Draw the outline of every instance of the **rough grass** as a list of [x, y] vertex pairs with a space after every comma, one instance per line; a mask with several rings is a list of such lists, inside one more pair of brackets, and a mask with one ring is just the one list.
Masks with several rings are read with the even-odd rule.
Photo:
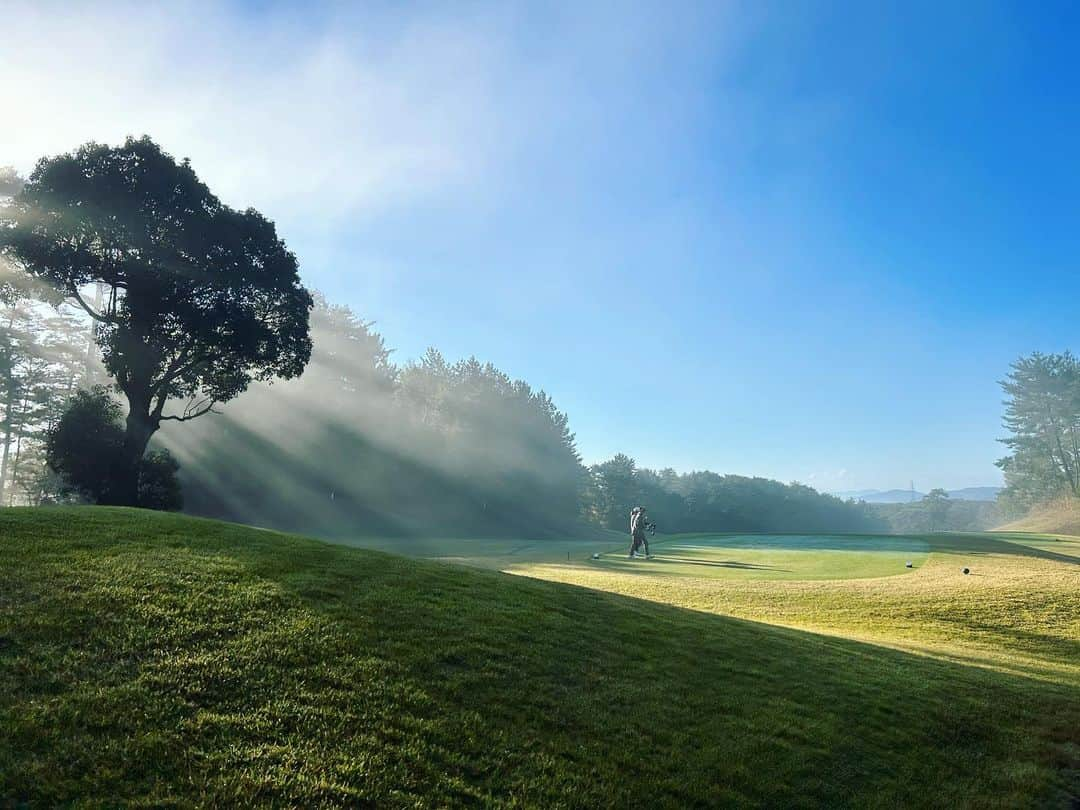
[[1064, 535], [1080, 535], [1080, 498], [1066, 496], [1036, 507], [1025, 517], [1002, 526], [996, 531], [1015, 532], [1031, 532]]
[[678, 807], [739, 803], [774, 806], [1066, 806], [1077, 797], [1080, 710], [1075, 689], [1065, 681], [968, 666], [876, 646], [549, 582], [368, 552], [212, 522], [121, 510], [0, 510], [0, 805], [155, 805]]

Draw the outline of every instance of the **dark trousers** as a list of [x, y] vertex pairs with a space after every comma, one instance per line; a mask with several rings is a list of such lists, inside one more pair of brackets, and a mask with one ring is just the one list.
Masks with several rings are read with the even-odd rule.
[[647, 538], [643, 531], [639, 533], [632, 534], [632, 543], [630, 549], [631, 554], [635, 553], [640, 548], [643, 546], [647, 557], [649, 554], [649, 547]]

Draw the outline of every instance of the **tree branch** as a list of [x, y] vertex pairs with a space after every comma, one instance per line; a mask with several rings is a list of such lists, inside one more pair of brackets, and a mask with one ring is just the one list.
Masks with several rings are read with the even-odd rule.
[[218, 413], [212, 409], [217, 404], [216, 400], [207, 399], [201, 401], [200, 405], [195, 406], [190, 402], [184, 411], [183, 415], [171, 415], [159, 417], [161, 421], [173, 421], [182, 422], [189, 421], [210, 412]]
[[93, 319], [100, 322], [115, 324], [117, 323], [116, 318], [97, 312], [83, 299], [78, 290], [73, 288], [71, 294], [82, 309]]

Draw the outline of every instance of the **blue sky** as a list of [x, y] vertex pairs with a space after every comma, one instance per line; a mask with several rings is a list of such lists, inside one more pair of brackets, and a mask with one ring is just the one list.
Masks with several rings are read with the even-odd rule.
[[0, 161], [28, 170], [38, 156], [145, 131], [193, 164], [210, 186], [234, 205], [254, 205], [276, 221], [309, 283], [375, 322], [403, 361], [434, 345], [452, 358], [474, 354], [548, 391], [568, 414], [587, 462], [625, 451], [646, 465], [764, 475], [834, 490], [996, 484], [1002, 398], [996, 383], [1020, 353], [1076, 349], [1080, 215], [1080, 59], [1075, 49], [1080, 13], [1066, 3], [781, 3], [725, 4], [306, 4], [194, 4], [182, 14], [121, 3], [15, 5], [0, 62], [0, 104], [19, 113], [0, 138]]

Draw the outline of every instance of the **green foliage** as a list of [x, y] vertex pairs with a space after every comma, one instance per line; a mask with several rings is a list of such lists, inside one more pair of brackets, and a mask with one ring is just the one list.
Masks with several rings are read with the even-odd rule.
[[619, 453], [609, 460], [591, 468], [583, 500], [583, 508], [586, 518], [605, 528], [624, 531], [628, 529], [630, 511], [635, 505], [640, 505], [642, 488], [639, 484], [636, 462], [627, 455]]
[[[298, 279], [296, 259], [277, 236], [274, 225], [253, 209], [239, 212], [223, 204], [201, 183], [186, 160], [178, 163], [145, 136], [114, 147], [90, 143], [72, 153], [42, 160], [0, 218], [0, 255], [74, 299], [97, 323], [96, 338], [102, 349], [105, 366], [128, 401], [124, 442], [125, 466], [120, 495], [130, 503], [137, 498], [136, 469], [149, 440], [163, 420], [189, 421], [243, 392], [252, 381], [299, 376], [310, 355], [307, 315], [313, 301]], [[107, 293], [100, 306], [91, 305], [82, 294], [85, 286], [100, 283]], [[166, 403], [178, 399], [188, 402], [179, 414], [165, 414]]]
[[949, 511], [950, 503], [948, 493], [943, 488], [935, 488], [922, 498], [922, 502], [929, 519], [929, 530], [934, 531], [944, 528], [944, 521]]
[[[60, 476], [62, 483], [60, 494], [67, 497], [75, 496], [93, 503], [114, 503], [122, 499], [118, 492], [122, 475], [121, 468], [126, 462], [123, 453], [124, 432], [121, 408], [103, 385], [79, 391], [72, 396], [58, 421], [46, 434], [46, 457], [49, 468]], [[138, 505], [148, 509], [177, 510], [182, 506], [181, 490], [177, 478], [178, 464], [166, 450], [155, 450], [139, 461], [138, 472]]]
[[1076, 692], [1050, 682], [854, 642], [524, 578], [406, 559], [177, 516], [97, 508], [0, 511], [0, 728], [0, 804], [58, 806], [694, 807], [699, 806], [1065, 806], [1077, 780], [1070, 772], [1080, 723]]
[[1064, 354], [1033, 353], [1016, 361], [1002, 387], [1007, 397], [1004, 424], [1011, 434], [1001, 441], [1011, 450], [1009, 454], [996, 463], [1005, 473], [1006, 486], [1001, 498], [1007, 510], [1014, 512], [1063, 494], [1080, 497], [1080, 361], [1067, 350]]
[[930, 506], [925, 499], [911, 503], [868, 504], [871, 511], [885, 520], [893, 533], [908, 534], [935, 531], [959, 531], [966, 532], [983, 531], [1000, 525], [1006, 517], [1000, 506], [1000, 502], [948, 499], [934, 505], [935, 512], [931, 515]]
[[88, 334], [85, 326], [67, 312], [22, 299], [0, 311], [0, 505], [39, 502], [45, 493], [38, 486], [42, 481], [42, 433], [55, 423], [68, 397], [77, 386], [88, 381], [94, 364], [87, 359]]
[[626, 531], [631, 507], [644, 503], [661, 531], [669, 533], [730, 531], [799, 532], [833, 531], [838, 532], [870, 532], [884, 530], [885, 524], [864, 504], [843, 501], [800, 484], [784, 484], [770, 479], [718, 474], [706, 471], [680, 475], [669, 469], [658, 471], [637, 468], [634, 460], [624, 454], [619, 454], [606, 462], [592, 466], [585, 496], [584, 512], [587, 518], [606, 528]]
[[180, 466], [167, 449], [153, 449], [148, 452], [140, 464], [138, 505], [143, 508], [165, 511], [179, 511], [183, 506], [183, 498], [181, 486], [177, 474]]
[[577, 521], [582, 470], [567, 419], [545, 393], [473, 358], [450, 364], [434, 349], [417, 362], [396, 368], [381, 336], [346, 307], [334, 306], [318, 295], [312, 315], [313, 355], [300, 379], [253, 389], [223, 409], [221, 416], [187, 426], [182, 433], [164, 432], [167, 443], [183, 461], [186, 508], [200, 514], [324, 534], [402, 534], [538, 536], [563, 530]]
[[113, 495], [115, 467], [120, 458], [123, 442], [122, 409], [102, 385], [89, 390], [77, 392], [71, 399], [57, 423], [46, 434], [46, 456], [49, 467], [63, 477], [66, 493], [75, 493], [93, 503], [109, 503]]
[[0, 198], [9, 198], [17, 194], [22, 188], [25, 182], [18, 174], [13, 167], [0, 167]]
[[[24, 276], [18, 272], [17, 268], [13, 267], [0, 250], [0, 302], [12, 305], [21, 297]], [[12, 167], [0, 167], [0, 214], [2, 214], [4, 205], [23, 188], [24, 181]]]

